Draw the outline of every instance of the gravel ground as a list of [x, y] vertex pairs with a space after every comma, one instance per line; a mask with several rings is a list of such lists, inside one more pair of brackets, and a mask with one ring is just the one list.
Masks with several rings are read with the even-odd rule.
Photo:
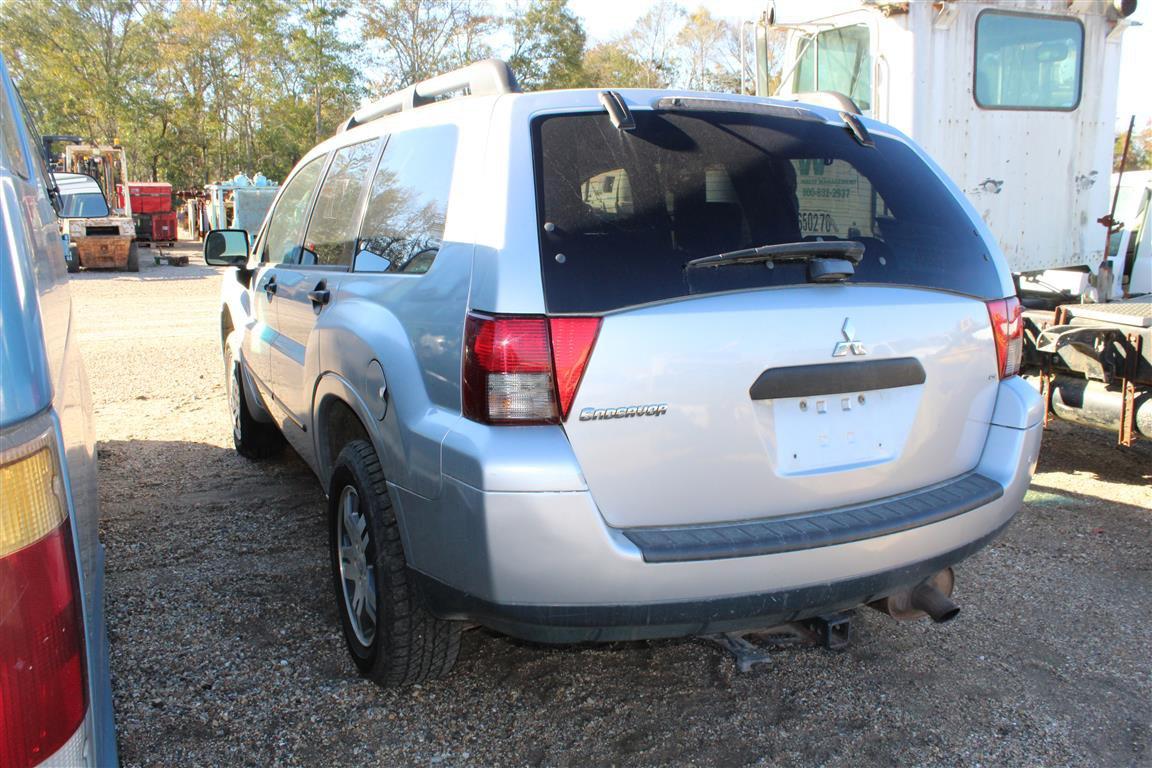
[[859, 612], [854, 645], [840, 653], [805, 648], [780, 649], [771, 665], [740, 675], [729, 656], [702, 641], [686, 640], [556, 648], [518, 642], [480, 629], [466, 633], [460, 663], [451, 678], [401, 691], [384, 691], [357, 677], [343, 647], [330, 589], [320, 488], [304, 464], [289, 451], [281, 460], [257, 465], [239, 458], [231, 448], [217, 337], [217, 272], [194, 257], [190, 267], [154, 266], [145, 251], [141, 274], [82, 273], [73, 282], [80, 338], [91, 376], [98, 430], [113, 677], [121, 753], [124, 765], [715, 765], [1152, 766], [1152, 443], [1117, 451], [1112, 437], [1059, 424], [1050, 429], [1026, 506], [1006, 535], [959, 568], [957, 598], [965, 612], [951, 625], [899, 624], [873, 611]]

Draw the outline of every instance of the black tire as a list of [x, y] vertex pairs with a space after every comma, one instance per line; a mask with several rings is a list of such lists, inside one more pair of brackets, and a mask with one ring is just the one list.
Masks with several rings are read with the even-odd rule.
[[134, 240], [130, 245], [125, 270], [131, 272], [139, 272], [139, 256], [137, 243]]
[[248, 459], [257, 460], [276, 455], [283, 449], [284, 438], [275, 425], [258, 421], [253, 418], [247, 405], [240, 364], [228, 349], [225, 354], [226, 387], [233, 430], [234, 445], [238, 453]]
[[[380, 463], [370, 442], [356, 439], [345, 446], [335, 462], [329, 496], [330, 555], [335, 596], [346, 645], [360, 673], [383, 687], [401, 687], [444, 676], [454, 667], [459, 651], [462, 623], [438, 619], [426, 608], [421, 591], [411, 583], [398, 527]], [[363, 609], [354, 609], [357, 582], [375, 587], [364, 592]], [[352, 530], [359, 535], [355, 546], [345, 521], [345, 509], [353, 510]], [[342, 568], [341, 548], [351, 553]], [[355, 565], [357, 550], [363, 554], [361, 566]], [[367, 610], [370, 599], [375, 603], [374, 617]]]
[[70, 244], [68, 247], [68, 252], [66, 258], [66, 265], [68, 273], [78, 273], [80, 269], [78, 250], [76, 246]]

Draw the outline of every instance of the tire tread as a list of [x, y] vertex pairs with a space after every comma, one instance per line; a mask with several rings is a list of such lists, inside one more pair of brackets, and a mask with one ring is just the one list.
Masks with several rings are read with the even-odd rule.
[[371, 526], [377, 540], [376, 569], [386, 575], [386, 587], [378, 592], [377, 652], [370, 667], [362, 670], [366, 676], [385, 687], [402, 687], [444, 676], [453, 668], [459, 653], [461, 629], [459, 622], [445, 621], [434, 616], [424, 604], [422, 594], [410, 581], [399, 528], [388, 492], [385, 476], [373, 446], [365, 440], [356, 440], [345, 446], [336, 462], [336, 468], [355, 462], [366, 476], [370, 487], [364, 490], [373, 494], [378, 501], [382, 519]]

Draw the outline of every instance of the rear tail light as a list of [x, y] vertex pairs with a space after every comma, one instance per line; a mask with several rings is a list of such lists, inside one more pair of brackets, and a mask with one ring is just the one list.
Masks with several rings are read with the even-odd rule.
[[1023, 331], [1022, 308], [1018, 298], [1014, 296], [1004, 299], [989, 301], [987, 304], [996, 346], [999, 376], [1002, 379], [1019, 374], [1023, 349]]
[[593, 348], [600, 325], [600, 319], [579, 317], [548, 318], [540, 316], [493, 316], [470, 314], [466, 320], [463, 372], [463, 414], [472, 420], [490, 424], [538, 424], [559, 423], [567, 417]]
[[82, 725], [87, 707], [83, 631], [74, 552], [53, 430], [39, 431], [32, 440], [0, 439], [0, 766], [36, 766], [64, 746]]

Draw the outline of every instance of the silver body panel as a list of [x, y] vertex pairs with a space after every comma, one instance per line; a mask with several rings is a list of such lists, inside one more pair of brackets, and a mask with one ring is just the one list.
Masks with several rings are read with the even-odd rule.
[[[411, 567], [443, 585], [500, 604], [594, 605], [697, 600], [822, 584], [893, 569], [968, 545], [994, 533], [1016, 513], [1034, 468], [1040, 437], [1040, 400], [1016, 378], [999, 381], [989, 316], [982, 300], [938, 291], [882, 286], [805, 286], [697, 296], [608, 313], [569, 418], [563, 425], [516, 427], [482, 425], [461, 416], [461, 367], [466, 313], [544, 314], [530, 122], [538, 114], [602, 110], [596, 90], [461, 98], [375, 120], [329, 139], [300, 162], [365, 139], [449, 122], [459, 127], [459, 144], [441, 252], [427, 275], [367, 274], [316, 267], [286, 269], [261, 263], [255, 250], [246, 270], [225, 275], [222, 304], [236, 332], [228, 339], [244, 361], [255, 418], [273, 419], [326, 486], [331, 462], [325, 413], [337, 401], [353, 411], [373, 443], [387, 473]], [[769, 517], [905, 493], [977, 469], [1005, 486], [1003, 497], [979, 509], [902, 533], [800, 552], [665, 564], [646, 563], [620, 529]], [[914, 356], [928, 373], [925, 385], [847, 394], [853, 406], [833, 413], [801, 413], [796, 401], [751, 401], [748, 388], [767, 367], [853, 361], [832, 356], [847, 317], [871, 360]], [[307, 291], [323, 278], [333, 299], [309, 318], [261, 290], [269, 273], [300, 275]], [[1010, 275], [985, 225], [939, 168], [915, 150], [968, 215], [997, 267], [1004, 297], [1013, 293]], [[580, 422], [580, 410], [650, 404], [667, 404], [662, 416]], [[633, 109], [645, 108], [668, 92], [625, 91]], [[865, 120], [870, 131], [912, 144], [889, 126]], [[853, 436], [883, 436], [876, 446], [855, 443]], [[833, 111], [812, 109], [828, 122], [840, 121]]]
[[[607, 315], [573, 409], [621, 404], [668, 403], [667, 413], [656, 417], [594, 421], [569, 420], [565, 429], [606, 522], [618, 526], [676, 525], [759, 518], [837, 506], [923, 487], [972, 469], [981, 453], [997, 390], [996, 353], [983, 302], [932, 292], [868, 286], [811, 286], [698, 297]], [[850, 318], [868, 351], [867, 360], [914, 356], [926, 368], [927, 382], [917, 386], [815, 397], [756, 401], [748, 397], [749, 386], [768, 368], [829, 362], [846, 317]]]

